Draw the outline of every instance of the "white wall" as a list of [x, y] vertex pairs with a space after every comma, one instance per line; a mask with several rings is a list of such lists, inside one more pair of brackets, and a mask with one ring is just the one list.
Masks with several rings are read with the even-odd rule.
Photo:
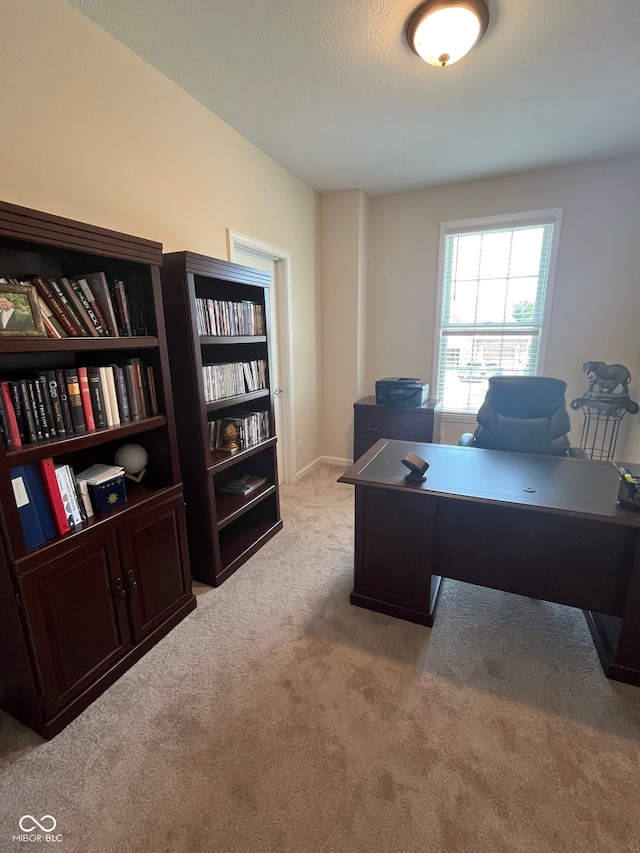
[[0, 199], [162, 242], [166, 251], [189, 250], [226, 259], [226, 227], [292, 252], [293, 353], [296, 395], [295, 424], [303, 449], [297, 461], [301, 469], [312, 462], [319, 454], [319, 316], [316, 269], [317, 195], [182, 90], [62, 0], [2, 0], [2, 133], [0, 137]]
[[[580, 368], [586, 360], [626, 363], [632, 373], [631, 399], [640, 399], [640, 158], [626, 158], [371, 199], [370, 205], [366, 393], [373, 393], [376, 378], [397, 375], [421, 376], [435, 388], [433, 363], [439, 228], [442, 221], [560, 207], [564, 209], [545, 373], [568, 381], [567, 402], [586, 391], [587, 381]], [[640, 416], [627, 415], [622, 425], [618, 456], [631, 461], [640, 459]], [[465, 425], [445, 423], [443, 441], [455, 443]], [[572, 413], [572, 440], [578, 444], [582, 425], [582, 412]], [[329, 452], [339, 454], [337, 447]]]

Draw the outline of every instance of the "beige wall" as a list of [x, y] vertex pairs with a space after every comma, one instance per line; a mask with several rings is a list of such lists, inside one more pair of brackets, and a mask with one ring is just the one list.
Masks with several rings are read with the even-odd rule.
[[[439, 229], [442, 221], [560, 207], [564, 210], [547, 351], [544, 373], [564, 378], [568, 383], [567, 400], [581, 396], [588, 383], [580, 368], [586, 360], [625, 363], [632, 372], [631, 397], [640, 401], [640, 180], [640, 158], [626, 158], [371, 199], [369, 208], [368, 267], [365, 395], [374, 392], [375, 379], [393, 375], [420, 376], [435, 387], [433, 364]], [[622, 424], [618, 455], [630, 461], [640, 460], [640, 416], [627, 415]], [[337, 423], [335, 433], [347, 434], [353, 411], [325, 396], [325, 416]], [[455, 443], [465, 424], [444, 422], [443, 441]], [[350, 457], [351, 448], [347, 439], [324, 449], [329, 455]], [[583, 415], [572, 412], [574, 444], [579, 442]], [[331, 339], [331, 330], [323, 329], [324, 340]], [[346, 364], [342, 373], [350, 375]]]
[[296, 393], [295, 423], [302, 450], [296, 461], [301, 469], [319, 456], [319, 327], [316, 263], [317, 195], [187, 94], [62, 0], [3, 0], [2, 131], [0, 138], [0, 199], [162, 242], [166, 251], [186, 249], [226, 259], [226, 227], [292, 252], [293, 355]]
[[[345, 413], [352, 412], [353, 402], [364, 395], [366, 342], [365, 322], [366, 316], [366, 272], [368, 199], [360, 190], [349, 190], [320, 196], [320, 242], [319, 246], [321, 295], [322, 359], [322, 443], [324, 455], [346, 458], [343, 448], [353, 446], [352, 418], [345, 417]], [[331, 448], [341, 449], [339, 453], [331, 454]]]

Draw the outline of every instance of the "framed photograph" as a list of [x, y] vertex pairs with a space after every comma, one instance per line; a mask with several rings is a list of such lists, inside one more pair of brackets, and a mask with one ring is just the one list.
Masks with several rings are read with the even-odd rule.
[[47, 337], [37, 299], [37, 291], [33, 285], [25, 285], [15, 282], [0, 282], [0, 336], [27, 337]]

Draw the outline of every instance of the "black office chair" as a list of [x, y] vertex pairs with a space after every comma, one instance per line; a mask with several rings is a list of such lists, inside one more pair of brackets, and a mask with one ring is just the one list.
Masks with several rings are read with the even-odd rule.
[[588, 458], [584, 450], [571, 447], [568, 434], [571, 426], [565, 400], [566, 382], [557, 378], [534, 376], [499, 375], [488, 378], [489, 387], [484, 401], [477, 415], [478, 425], [474, 433], [466, 433], [459, 440], [458, 445], [502, 450]]

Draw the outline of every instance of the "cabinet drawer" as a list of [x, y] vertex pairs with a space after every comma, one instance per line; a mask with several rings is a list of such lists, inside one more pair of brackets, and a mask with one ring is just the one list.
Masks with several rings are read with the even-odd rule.
[[354, 439], [364, 441], [374, 442], [381, 438], [415, 441], [431, 442], [433, 437], [433, 414], [430, 410], [423, 413], [407, 412], [397, 409], [373, 407], [369, 409], [355, 410], [354, 433]]

